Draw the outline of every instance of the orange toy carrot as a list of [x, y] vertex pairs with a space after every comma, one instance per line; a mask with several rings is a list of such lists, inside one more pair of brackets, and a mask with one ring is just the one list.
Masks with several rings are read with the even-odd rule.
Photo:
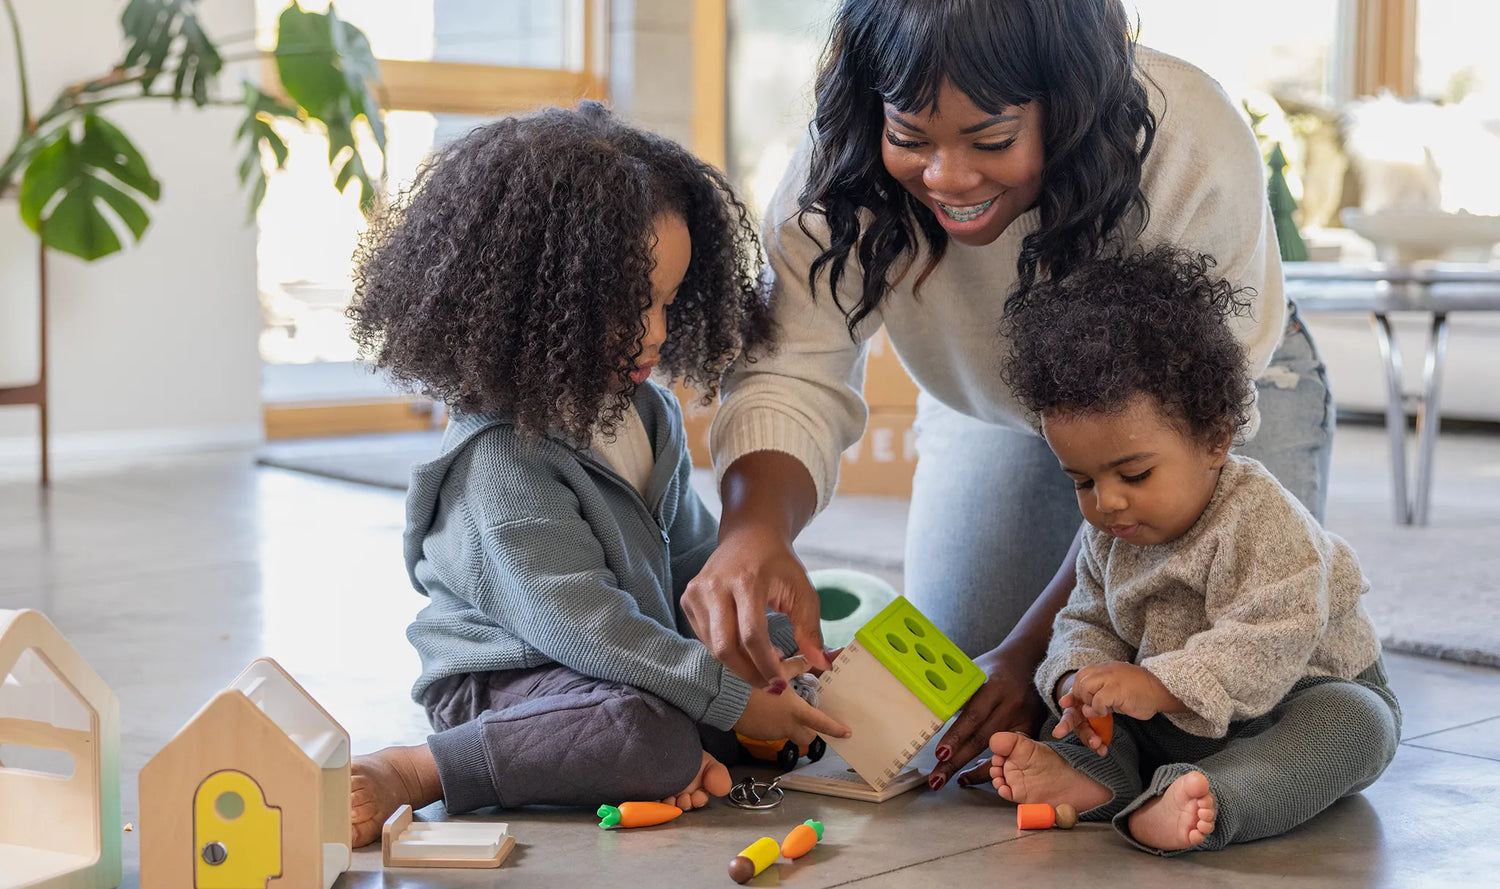
[[1020, 804], [1017, 808], [1017, 824], [1019, 829], [1026, 830], [1048, 829], [1054, 826], [1055, 820], [1055, 811], [1051, 805], [1042, 803], [1043, 804]]
[[814, 820], [807, 820], [802, 824], [794, 827], [781, 844], [781, 852], [786, 858], [795, 859], [808, 853], [822, 837], [824, 827], [822, 823]]
[[683, 810], [674, 805], [656, 802], [637, 802], [624, 802], [617, 807], [608, 805], [601, 805], [596, 813], [602, 820], [599, 826], [603, 829], [616, 827], [629, 828], [652, 826], [672, 820], [681, 815]]
[[1111, 743], [1113, 731], [1113, 718], [1111, 714], [1106, 716], [1094, 718], [1088, 718], [1089, 723], [1095, 733], [1106, 747]]

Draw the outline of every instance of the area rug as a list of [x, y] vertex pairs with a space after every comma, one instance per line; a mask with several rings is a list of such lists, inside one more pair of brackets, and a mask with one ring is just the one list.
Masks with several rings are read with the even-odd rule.
[[[1500, 668], [1500, 435], [1469, 433], [1440, 437], [1429, 522], [1425, 527], [1399, 526], [1393, 518], [1390, 463], [1385, 433], [1377, 427], [1340, 425], [1336, 445], [1327, 516], [1327, 527], [1348, 539], [1358, 553], [1372, 587], [1364, 602], [1389, 650]], [[891, 498], [839, 497], [799, 536], [798, 549], [808, 567], [854, 567], [874, 573], [900, 589], [907, 512], [905, 501]], [[429, 460], [439, 451], [440, 431], [272, 443], [260, 455], [261, 464], [392, 489], [405, 489], [412, 463]], [[694, 485], [716, 512], [718, 505], [710, 472], [695, 472]]]

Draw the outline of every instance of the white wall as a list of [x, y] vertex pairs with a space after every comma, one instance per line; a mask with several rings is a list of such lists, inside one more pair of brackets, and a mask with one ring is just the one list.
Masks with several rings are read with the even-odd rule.
[[[148, 208], [153, 221], [141, 243], [122, 254], [90, 264], [57, 254], [50, 255], [50, 372], [54, 452], [64, 468], [71, 457], [100, 454], [122, 456], [257, 443], [261, 435], [257, 338], [260, 323], [255, 280], [256, 235], [235, 175], [239, 154], [232, 142], [240, 117], [233, 109], [202, 110], [158, 100], [115, 105], [106, 115], [132, 138], [163, 185], [161, 202]], [[49, 104], [61, 86], [105, 72], [123, 53], [118, 18], [124, 5], [116, 0], [22, 0], [17, 5], [30, 75], [32, 108]], [[36, 410], [27, 406], [0, 408], [0, 472], [31, 463], [36, 452]], [[10, 33], [0, 20], [0, 145], [9, 145], [17, 132], [19, 108]], [[205, 0], [200, 9], [211, 35], [247, 34], [254, 29], [252, 0]], [[224, 91], [232, 97], [241, 74], [255, 74], [251, 65], [224, 75]], [[27, 295], [0, 292], [0, 324], [8, 324], [10, 302]]]

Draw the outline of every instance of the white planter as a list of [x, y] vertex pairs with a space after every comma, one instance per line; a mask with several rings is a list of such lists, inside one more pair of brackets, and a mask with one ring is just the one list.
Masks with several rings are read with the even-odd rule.
[[39, 338], [40, 316], [38, 250], [36, 237], [19, 218], [18, 203], [14, 197], [0, 198], [0, 389], [37, 383], [41, 373]]

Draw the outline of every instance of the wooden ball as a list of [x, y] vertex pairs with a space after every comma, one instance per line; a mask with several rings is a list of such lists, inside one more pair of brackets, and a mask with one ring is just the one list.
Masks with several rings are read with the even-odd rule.
[[1078, 814], [1075, 808], [1067, 803], [1060, 804], [1055, 807], [1056, 815], [1056, 821], [1055, 826], [1062, 829], [1072, 829], [1078, 822]]

